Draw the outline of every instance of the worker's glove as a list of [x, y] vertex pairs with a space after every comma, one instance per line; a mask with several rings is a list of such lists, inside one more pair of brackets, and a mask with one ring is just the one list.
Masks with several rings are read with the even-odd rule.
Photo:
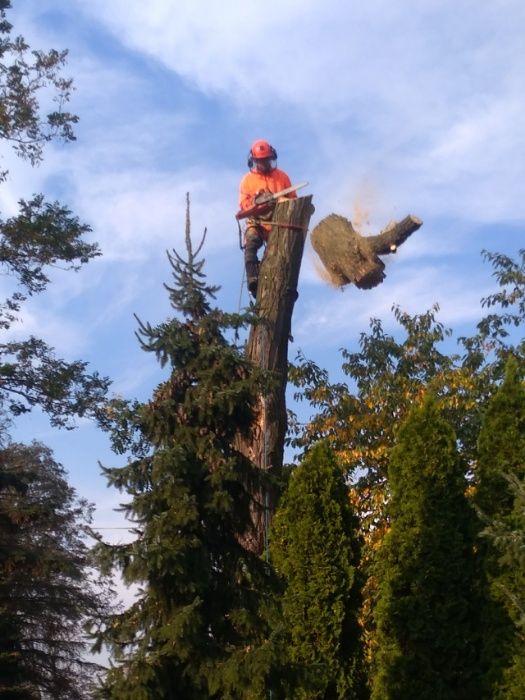
[[257, 205], [266, 203], [272, 200], [272, 193], [268, 190], [259, 190], [254, 196], [254, 204]]

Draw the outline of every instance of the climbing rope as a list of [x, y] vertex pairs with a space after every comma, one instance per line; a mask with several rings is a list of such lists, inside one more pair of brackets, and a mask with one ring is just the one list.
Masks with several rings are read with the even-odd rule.
[[[269, 431], [267, 417], [267, 400], [265, 395], [262, 395], [263, 417], [262, 425], [263, 439], [262, 461], [261, 468], [266, 476], [268, 468], [269, 438]], [[263, 505], [264, 539], [264, 553], [266, 562], [269, 563], [270, 559], [269, 546], [270, 511], [269, 492], [269, 488], [265, 488], [264, 493]], [[267, 369], [268, 357], [267, 329], [263, 326], [261, 329], [261, 365]]]
[[241, 310], [242, 300], [245, 282], [245, 269], [243, 264], [243, 266], [239, 293], [238, 308], [238, 314], [240, 314]]
[[[264, 493], [264, 501], [263, 505], [264, 509], [264, 558], [268, 566], [270, 563], [269, 539], [270, 519], [269, 488], [265, 488]], [[267, 422], [267, 405], [266, 396], [262, 395], [263, 407], [263, 439], [262, 468], [266, 474], [268, 466], [268, 454], [269, 432]], [[261, 339], [262, 357], [265, 363], [263, 366], [266, 366], [267, 360], [267, 328], [262, 329], [263, 334]], [[273, 693], [270, 687], [268, 690], [268, 700], [272, 700]]]

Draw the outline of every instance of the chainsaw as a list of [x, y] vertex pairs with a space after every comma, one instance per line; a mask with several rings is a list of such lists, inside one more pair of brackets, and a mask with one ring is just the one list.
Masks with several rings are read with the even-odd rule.
[[267, 192], [263, 192], [255, 196], [254, 201], [254, 205], [250, 208], [238, 211], [235, 218], [239, 221], [245, 218], [257, 218], [258, 216], [262, 216], [270, 212], [273, 204], [280, 198], [298, 190], [308, 185], [308, 182], [303, 182], [292, 186], [275, 193]]

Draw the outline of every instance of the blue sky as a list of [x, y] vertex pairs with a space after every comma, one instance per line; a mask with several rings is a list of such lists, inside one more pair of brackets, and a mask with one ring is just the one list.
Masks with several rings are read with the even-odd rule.
[[[243, 265], [235, 220], [238, 182], [246, 170], [246, 155], [253, 139], [267, 138], [279, 152], [279, 164], [296, 181], [308, 180], [316, 209], [311, 226], [333, 211], [352, 219], [363, 233], [378, 233], [389, 221], [412, 213], [423, 219], [424, 225], [387, 263], [387, 280], [373, 291], [335, 290], [320, 278], [311, 248], [306, 249], [294, 317], [291, 359], [299, 349], [338, 376], [341, 347], [354, 349], [371, 316], [382, 318], [387, 329], [393, 327], [391, 307], [394, 303], [411, 313], [422, 312], [438, 301], [441, 321], [459, 331], [469, 332], [481, 315], [479, 301], [495, 287], [480, 253], [483, 248], [515, 255], [525, 239], [525, 3], [521, 0], [323, 0], [268, 0], [264, 3], [227, 0], [16, 0], [9, 18], [34, 48], [69, 48], [68, 72], [77, 87], [70, 107], [81, 117], [75, 144], [49, 146], [44, 163], [34, 170], [4, 150], [3, 163], [11, 174], [0, 190], [0, 207], [4, 213], [15, 212], [17, 200], [40, 190], [64, 203], [91, 226], [104, 254], [76, 275], [57, 271], [49, 291], [26, 306], [17, 335], [39, 334], [68, 359], [83, 359], [114, 380], [113, 391], [127, 397], [147, 398], [161, 377], [154, 359], [140, 350], [136, 341], [134, 313], [151, 324], [166, 319], [170, 311], [163, 283], [171, 280], [165, 249], [183, 249], [185, 192], [191, 192], [193, 231], [197, 237], [207, 227], [207, 270], [210, 281], [222, 285], [218, 302], [226, 310], [238, 309]], [[40, 439], [54, 448], [80, 494], [99, 504], [95, 521], [102, 527], [119, 523], [112, 509], [120, 497], [107, 489], [97, 463], [118, 464], [122, 461], [110, 453], [106, 437], [85, 421], [74, 432], [57, 432], [35, 413], [18, 423], [17, 439]]]

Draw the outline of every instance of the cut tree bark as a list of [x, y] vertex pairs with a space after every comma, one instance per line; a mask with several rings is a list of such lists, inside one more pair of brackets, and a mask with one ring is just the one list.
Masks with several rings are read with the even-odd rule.
[[[260, 266], [256, 306], [259, 321], [252, 326], [246, 350], [246, 354], [256, 365], [273, 373], [275, 380], [271, 392], [260, 398], [259, 412], [250, 436], [240, 442], [239, 449], [254, 463], [270, 475], [279, 473], [283, 463], [284, 443], [287, 426], [286, 402], [285, 397], [288, 367], [288, 343], [290, 338], [292, 313], [297, 296], [297, 286], [308, 225], [314, 209], [311, 195], [305, 197], [285, 200], [277, 204], [272, 218], [273, 224], [266, 250]], [[276, 494], [274, 489], [270, 486], [265, 488], [257, 487], [252, 500], [252, 529], [240, 538], [246, 548], [260, 555], [265, 551], [267, 528], [276, 506]]]
[[331, 283], [339, 287], [352, 283], [360, 289], [370, 289], [381, 283], [385, 277], [385, 264], [378, 256], [396, 252], [397, 248], [414, 232], [421, 227], [422, 221], [417, 217], [410, 215], [398, 223], [394, 222], [388, 225], [380, 234], [372, 236], [362, 236], [353, 227], [351, 222], [343, 216], [331, 214], [318, 223], [311, 235], [312, 245], [322, 262], [330, 278]]

